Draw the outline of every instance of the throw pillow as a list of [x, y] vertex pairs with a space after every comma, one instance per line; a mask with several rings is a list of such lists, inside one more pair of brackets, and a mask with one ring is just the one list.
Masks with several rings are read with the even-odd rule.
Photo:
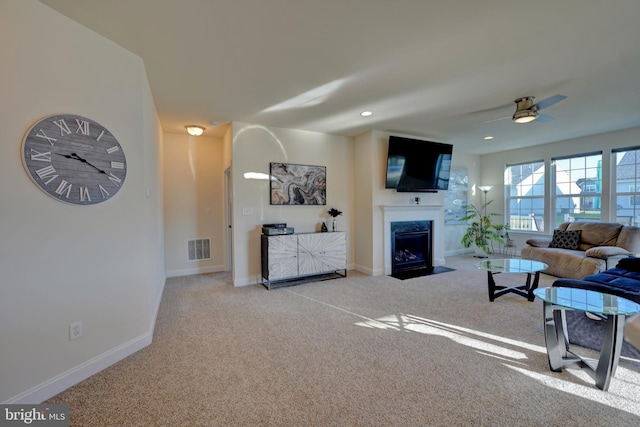
[[551, 248], [557, 248], [577, 250], [579, 241], [580, 240], [581, 230], [566, 231], [558, 230], [554, 230], [553, 238], [549, 246]]

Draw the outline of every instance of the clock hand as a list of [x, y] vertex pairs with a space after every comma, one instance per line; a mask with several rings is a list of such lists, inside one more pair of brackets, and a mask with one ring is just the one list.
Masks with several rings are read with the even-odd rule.
[[74, 158], [92, 167], [101, 173], [106, 174], [108, 173], [97, 167], [88, 161], [86, 159], [82, 158], [75, 153], [71, 153], [72, 158]]
[[89, 162], [85, 159], [77, 155], [77, 153], [71, 153], [71, 155], [68, 155], [56, 153], [66, 158], [78, 160], [92, 167], [101, 173], [106, 174], [108, 173], [97, 167]]

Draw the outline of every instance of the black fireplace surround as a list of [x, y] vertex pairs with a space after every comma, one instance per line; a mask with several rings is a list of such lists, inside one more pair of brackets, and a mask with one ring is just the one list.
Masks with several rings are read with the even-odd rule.
[[432, 221], [401, 221], [401, 222], [390, 222], [391, 244], [391, 265], [392, 267], [391, 276], [403, 279], [411, 277], [416, 277], [432, 273], [433, 272], [432, 239]]

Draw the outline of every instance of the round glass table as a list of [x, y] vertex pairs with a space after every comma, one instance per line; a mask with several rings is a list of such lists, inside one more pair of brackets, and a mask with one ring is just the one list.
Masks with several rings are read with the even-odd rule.
[[[545, 339], [550, 369], [557, 372], [566, 367], [575, 366], [582, 368], [594, 378], [596, 386], [603, 390], [607, 390], [611, 379], [615, 374], [622, 346], [624, 326], [626, 316], [640, 312], [640, 305], [624, 298], [604, 293], [583, 289], [555, 287], [535, 289], [533, 294], [544, 302], [544, 321]], [[603, 315], [607, 317], [606, 330], [599, 357], [597, 361], [584, 358], [570, 351], [565, 313], [566, 310], [576, 310]]]
[[[488, 288], [489, 300], [493, 302], [498, 297], [511, 292], [524, 297], [531, 301], [535, 299], [533, 292], [538, 286], [540, 272], [549, 266], [544, 263], [531, 260], [514, 258], [508, 259], [487, 259], [475, 264], [475, 267], [481, 270], [487, 271], [488, 279]], [[527, 273], [526, 284], [514, 286], [509, 287], [496, 285], [493, 275], [501, 273]]]

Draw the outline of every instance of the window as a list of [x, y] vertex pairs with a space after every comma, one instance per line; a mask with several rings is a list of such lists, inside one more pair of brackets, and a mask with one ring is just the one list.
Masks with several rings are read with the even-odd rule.
[[538, 162], [518, 164], [514, 165], [507, 165], [505, 172], [504, 178], [508, 224], [511, 230], [519, 230], [544, 231], [544, 224], [545, 168], [543, 160]]
[[615, 196], [616, 204], [614, 212], [615, 212], [616, 222], [637, 226], [640, 222], [640, 147], [634, 147], [616, 150], [613, 150], [615, 165], [614, 171], [615, 175]]
[[602, 152], [552, 159], [552, 165], [555, 172], [555, 208], [554, 227], [563, 222], [578, 220], [586, 220], [597, 221], [601, 220], [602, 172]]

